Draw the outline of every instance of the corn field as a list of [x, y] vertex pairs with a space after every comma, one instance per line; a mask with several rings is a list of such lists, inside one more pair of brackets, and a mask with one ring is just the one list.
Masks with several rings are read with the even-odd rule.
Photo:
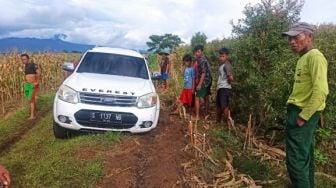
[[[21, 60], [19, 53], [14, 52], [12, 53], [4, 54], [0, 55], [0, 114], [5, 114], [9, 112], [9, 107], [12, 104], [24, 104], [24, 100], [23, 85], [25, 81], [24, 66]], [[38, 53], [36, 54], [30, 54], [30, 60], [37, 64], [41, 71], [41, 76], [39, 88], [39, 92], [44, 92], [56, 90], [61, 83], [65, 77], [64, 71], [62, 69], [62, 64], [66, 61], [70, 61], [79, 58], [79, 55], [75, 54], [44, 53]]]

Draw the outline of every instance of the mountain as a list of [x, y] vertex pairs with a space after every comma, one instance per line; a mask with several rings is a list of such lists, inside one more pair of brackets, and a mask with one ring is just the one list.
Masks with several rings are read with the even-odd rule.
[[58, 38], [47, 39], [29, 38], [2, 38], [4, 39], [0, 39], [0, 52], [2, 53], [9, 52], [14, 50], [20, 52], [42, 52], [46, 51], [51, 52], [82, 52], [86, 51], [86, 50], [94, 47], [94, 45], [90, 45], [73, 43], [64, 41]]

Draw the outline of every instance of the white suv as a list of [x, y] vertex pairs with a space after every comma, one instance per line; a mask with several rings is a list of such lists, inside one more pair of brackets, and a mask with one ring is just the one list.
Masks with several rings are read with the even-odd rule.
[[54, 123], [53, 128], [55, 137], [60, 138], [67, 138], [72, 131], [127, 131], [133, 133], [147, 132], [156, 127], [158, 122], [160, 107], [159, 97], [155, 90], [145, 58], [142, 55], [135, 51], [117, 48], [97, 47], [85, 52], [75, 70], [71, 64], [65, 64], [62, 69], [73, 72], [63, 83], [57, 92], [54, 100], [53, 113]]

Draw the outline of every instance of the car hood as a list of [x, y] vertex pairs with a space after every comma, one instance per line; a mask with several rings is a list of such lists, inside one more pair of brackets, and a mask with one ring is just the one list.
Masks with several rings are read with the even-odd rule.
[[85, 73], [74, 73], [64, 81], [64, 84], [80, 92], [84, 92], [104, 94], [122, 95], [135, 96], [139, 96], [153, 92], [153, 88], [151, 86], [151, 81], [146, 79], [130, 77], [110, 75], [99, 74]]

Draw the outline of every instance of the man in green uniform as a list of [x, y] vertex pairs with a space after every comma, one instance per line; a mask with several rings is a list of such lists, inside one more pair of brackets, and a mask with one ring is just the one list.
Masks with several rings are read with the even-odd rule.
[[303, 22], [300, 22], [293, 25], [289, 31], [282, 33], [283, 35], [288, 37], [288, 40], [293, 52], [301, 56], [297, 62], [295, 74], [295, 80], [292, 91], [287, 102], [287, 122], [285, 134], [286, 144], [286, 159], [287, 169], [293, 186], [297, 188], [310, 188], [314, 187], [314, 137], [321, 111], [326, 107], [326, 98], [329, 93], [327, 79], [327, 68], [328, 64], [323, 54], [318, 50], [313, 48], [313, 37], [314, 27], [307, 23]]

